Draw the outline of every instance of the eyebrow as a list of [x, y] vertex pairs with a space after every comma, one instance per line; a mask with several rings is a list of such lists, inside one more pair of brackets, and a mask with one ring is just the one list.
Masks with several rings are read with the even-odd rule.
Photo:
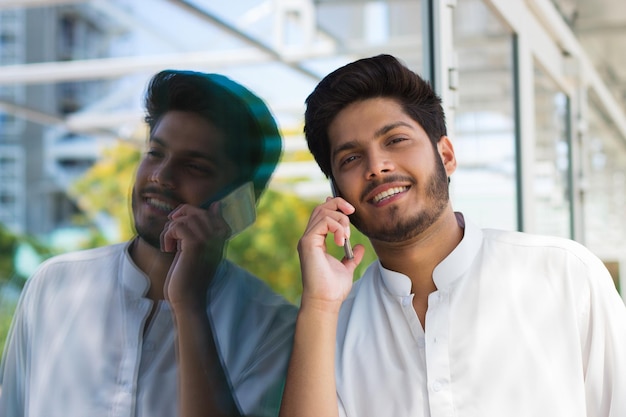
[[[390, 131], [398, 127], [406, 127], [412, 130], [414, 130], [413, 126], [405, 122], [401, 121], [397, 121], [383, 126], [374, 132], [374, 137], [379, 137], [384, 135]], [[333, 158], [339, 153], [357, 147], [357, 143], [354, 139], [350, 141], [346, 142], [332, 151], [331, 158]]]
[[374, 136], [377, 137], [381, 136], [396, 128], [401, 126], [409, 128], [412, 130], [414, 130], [413, 126], [405, 122], [401, 121], [398, 121], [393, 123], [386, 125], [382, 127], [376, 131]]
[[[182, 153], [187, 157], [202, 159], [212, 163], [216, 163], [218, 162], [216, 158], [209, 154], [193, 150], [187, 150]], [[153, 142], [160, 146], [164, 148], [170, 147], [160, 138], [156, 136], [151, 136], [148, 142]]]

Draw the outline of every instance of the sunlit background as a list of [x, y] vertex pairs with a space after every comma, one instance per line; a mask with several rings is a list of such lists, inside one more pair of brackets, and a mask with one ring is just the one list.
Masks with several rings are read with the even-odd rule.
[[[137, 162], [146, 139], [142, 103], [146, 82], [155, 72], [167, 68], [220, 72], [243, 84], [266, 100], [276, 117], [285, 139], [284, 155], [268, 191], [260, 202], [257, 224], [232, 242], [227, 256], [259, 275], [293, 302], [298, 302], [300, 279], [295, 246], [313, 206], [329, 194], [329, 185], [308, 153], [301, 131], [305, 99], [323, 75], [354, 59], [382, 53], [394, 54], [431, 82], [444, 101], [451, 136], [460, 166], [451, 183], [453, 206], [482, 226], [569, 237], [583, 243], [606, 262], [618, 287], [626, 275], [626, 113], [626, 3], [622, 0], [261, 0], [0, 0], [0, 323], [0, 348], [20, 289], [39, 262], [56, 253], [121, 241], [132, 237], [127, 198]], [[357, 234], [354, 242], [366, 242]]]

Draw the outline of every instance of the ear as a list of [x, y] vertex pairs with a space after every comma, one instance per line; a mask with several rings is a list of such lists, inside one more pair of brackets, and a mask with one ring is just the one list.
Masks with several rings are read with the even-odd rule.
[[437, 147], [439, 155], [443, 163], [445, 170], [449, 178], [455, 171], [457, 166], [454, 149], [451, 140], [446, 136], [442, 136], [437, 143]]

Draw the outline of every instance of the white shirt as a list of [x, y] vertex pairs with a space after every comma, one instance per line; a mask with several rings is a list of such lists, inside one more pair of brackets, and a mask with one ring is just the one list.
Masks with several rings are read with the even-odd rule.
[[[177, 414], [177, 372], [174, 341], [175, 330], [168, 302], [159, 302], [156, 312], [144, 336], [144, 326], [152, 307], [152, 301], [145, 297], [149, 286], [148, 278], [132, 263], [125, 243], [97, 249], [63, 255], [47, 261], [26, 284], [16, 311], [0, 371], [0, 417], [88, 417], [104, 416], [171, 417]], [[209, 314], [213, 324], [218, 348], [239, 405], [246, 415], [271, 416], [278, 413], [297, 309], [248, 272], [228, 262], [223, 262], [211, 286]]]
[[463, 240], [453, 252], [435, 268], [433, 275], [437, 290], [429, 296], [424, 331], [412, 306], [411, 284], [407, 276], [383, 268], [378, 262], [373, 263], [355, 286], [341, 308], [337, 340], [336, 376], [340, 415], [352, 417], [429, 417], [626, 417], [626, 309], [608, 272], [599, 259], [579, 244], [565, 239], [492, 230], [480, 230], [467, 221]]

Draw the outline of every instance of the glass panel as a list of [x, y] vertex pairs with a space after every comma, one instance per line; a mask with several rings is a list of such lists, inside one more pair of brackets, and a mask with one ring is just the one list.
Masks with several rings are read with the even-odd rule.
[[459, 103], [454, 121], [454, 136], [452, 140], [455, 147], [458, 163], [457, 173], [451, 179], [452, 197], [455, 209], [462, 211], [480, 225], [508, 229], [517, 229], [517, 216], [514, 93], [512, 59], [512, 34], [480, 0], [462, 0], [457, 3], [454, 19], [454, 42], [458, 57], [459, 79]]
[[[317, 2], [316, 11], [318, 24], [322, 32], [331, 38], [339, 49], [339, 59], [346, 62], [362, 57], [366, 57], [384, 53], [389, 53], [403, 60], [410, 68], [419, 73], [422, 71], [422, 34], [424, 27], [421, 23], [421, 1], [417, 0], [333, 1], [323, 0]], [[333, 57], [331, 66], [326, 68], [320, 75], [323, 75], [336, 67], [337, 57]]]
[[626, 145], [623, 138], [605, 113], [600, 101], [592, 91], [589, 95], [589, 127], [585, 143], [585, 151], [583, 155], [587, 182], [583, 201], [585, 217], [585, 245], [597, 254], [605, 259], [613, 258], [622, 260], [626, 245], [624, 239], [626, 235], [626, 222], [624, 222], [624, 213], [626, 213]]
[[567, 122], [569, 115], [568, 97], [558, 89], [551, 79], [537, 66], [535, 66], [535, 114], [536, 138], [533, 186], [533, 205], [535, 224], [534, 232], [571, 238], [572, 234], [571, 226], [570, 165], [570, 145], [568, 137]]

